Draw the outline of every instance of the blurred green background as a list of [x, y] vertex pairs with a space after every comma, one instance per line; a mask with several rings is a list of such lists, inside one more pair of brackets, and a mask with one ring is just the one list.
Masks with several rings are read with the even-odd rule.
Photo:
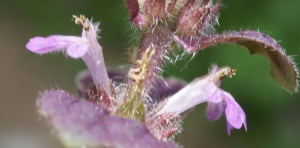
[[[84, 14], [96, 21], [101, 21], [100, 43], [103, 47], [106, 64], [110, 69], [118, 69], [122, 66], [127, 66], [128, 58], [126, 54], [126, 49], [132, 40], [139, 39], [134, 35], [127, 17], [127, 13], [123, 0], [65, 0], [61, 1], [49, 0], [14, 0], [10, 1], [0, 0], [0, 85], [0, 148], [58, 148], [63, 147], [54, 136], [46, 122], [40, 118], [36, 112], [35, 102], [40, 92], [48, 89], [59, 88], [76, 93], [74, 82], [75, 75], [86, 67], [81, 60], [74, 60], [61, 54], [52, 54], [39, 56], [25, 49], [25, 45], [32, 36], [46, 36], [54, 34], [75, 35], [81, 35], [81, 28], [74, 24], [71, 15]], [[236, 76], [231, 79], [226, 79], [222, 84], [222, 88], [232, 94], [244, 110], [247, 116], [248, 131], [235, 129], [229, 137], [226, 131], [226, 123], [224, 115], [220, 120], [213, 122], [209, 121], [205, 115], [206, 104], [198, 105], [183, 121], [184, 132], [176, 137], [178, 142], [188, 148], [208, 147], [213, 148], [233, 148], [237, 147], [250, 148], [257, 147], [290, 148], [300, 147], [300, 94], [288, 94], [273, 80], [269, 74], [270, 69], [268, 63], [259, 55], [250, 55], [248, 51], [239, 46], [225, 44], [209, 48], [199, 52], [194, 59], [188, 58], [166, 68], [164, 76], [174, 76], [187, 81], [206, 74], [209, 66], [213, 63], [223, 66], [227, 65], [238, 70]], [[283, 1], [279, 0], [245, 0], [239, 1], [223, 0], [224, 7], [221, 8], [221, 15], [219, 20], [220, 26], [216, 26], [217, 32], [245, 29], [258, 30], [268, 34], [280, 43], [289, 55], [300, 55], [300, 28], [299, 9], [300, 1], [290, 0]], [[300, 57], [294, 56], [296, 63], [300, 63]]]

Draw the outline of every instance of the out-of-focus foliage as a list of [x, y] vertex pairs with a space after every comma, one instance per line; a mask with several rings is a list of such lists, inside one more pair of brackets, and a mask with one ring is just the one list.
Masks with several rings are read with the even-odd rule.
[[[29, 38], [36, 36], [46, 36], [54, 34], [75, 35], [81, 33], [81, 28], [73, 23], [72, 14], [83, 14], [88, 17], [101, 22], [100, 26], [101, 30], [99, 42], [102, 46], [107, 66], [114, 69], [121, 65], [126, 69], [128, 61], [126, 50], [131, 44], [136, 44], [140, 35], [133, 30], [129, 23], [126, 9], [122, 0], [77, 0], [54, 1], [48, 0], [41, 1], [35, 0], [29, 0], [25, 1], [19, 0], [10, 1], [0, 0], [0, 52], [1, 83], [0, 96], [1, 100], [0, 105], [0, 147], [14, 146], [19, 143], [23, 147], [60, 147], [59, 141], [52, 137], [44, 122], [39, 122], [36, 112], [35, 102], [39, 91], [58, 87], [75, 93], [74, 82], [75, 75], [81, 70], [85, 69], [83, 62], [79, 60], [66, 59], [64, 55], [60, 54], [37, 56], [25, 49], [25, 45]], [[217, 46], [206, 49], [197, 53], [195, 58], [188, 57], [175, 65], [169, 64], [165, 70], [164, 77], [174, 76], [189, 82], [196, 77], [206, 74], [209, 66], [213, 63], [223, 66], [227, 65], [237, 70], [237, 75], [230, 79], [225, 79], [221, 87], [232, 94], [242, 107], [247, 115], [248, 131], [240, 130], [234, 130], [230, 137], [227, 136], [225, 118], [214, 122], [209, 121], [205, 115], [205, 105], [200, 105], [183, 120], [184, 132], [177, 137], [177, 141], [188, 148], [199, 147], [279, 147], [300, 147], [299, 137], [300, 133], [300, 94], [291, 95], [278, 86], [269, 74], [270, 68], [266, 60], [260, 55], [250, 56], [249, 52], [240, 46], [222, 44]], [[223, 0], [219, 22], [220, 26], [216, 25], [215, 29], [219, 32], [234, 30], [259, 30], [276, 39], [289, 55], [300, 55], [300, 20], [298, 16], [300, 1], [289, 0], [285, 1], [275, 0], [249, 0], [237, 1]], [[12, 136], [24, 132], [33, 133], [33, 138], [23, 138], [30, 135]], [[299, 64], [300, 58], [295, 56], [295, 62]]]

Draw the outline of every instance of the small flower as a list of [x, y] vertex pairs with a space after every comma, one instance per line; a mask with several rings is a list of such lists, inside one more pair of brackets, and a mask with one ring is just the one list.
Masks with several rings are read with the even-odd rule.
[[221, 82], [225, 76], [231, 76], [235, 74], [235, 71], [228, 67], [220, 68], [213, 66], [209, 74], [203, 77], [195, 79], [195, 80], [186, 86], [170, 97], [164, 102], [160, 102], [165, 105], [154, 115], [154, 117], [165, 114], [172, 113], [173, 118], [179, 115], [195, 106], [204, 102], [208, 102], [207, 113], [206, 111], [207, 117], [211, 120], [215, 120], [219, 119], [224, 110], [226, 115], [227, 123], [228, 134], [230, 135], [230, 131], [232, 127], [238, 129], [244, 124], [246, 130], [247, 130], [246, 121], [246, 116], [244, 112], [240, 106], [229, 93], [219, 88]]
[[66, 51], [69, 56], [73, 58], [82, 58], [86, 64], [92, 76], [95, 85], [100, 84], [104, 89], [107, 95], [111, 96], [110, 81], [107, 75], [107, 72], [103, 57], [102, 48], [99, 44], [97, 40], [99, 30], [98, 29], [99, 23], [94, 24], [82, 15], [80, 17], [74, 16], [76, 24], [81, 24], [83, 28], [81, 37], [73, 36], [54, 35], [47, 37], [35, 37], [31, 39], [26, 45], [27, 49], [35, 53], [40, 54], [44, 54], [53, 52], [58, 51]]

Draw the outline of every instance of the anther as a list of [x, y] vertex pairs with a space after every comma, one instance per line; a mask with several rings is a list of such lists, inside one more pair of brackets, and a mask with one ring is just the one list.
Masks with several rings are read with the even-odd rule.
[[85, 16], [81, 14], [80, 16], [79, 14], [79, 17], [75, 15], [73, 15], [73, 18], [75, 18], [75, 24], [82, 25], [85, 31], [89, 31], [89, 21]]

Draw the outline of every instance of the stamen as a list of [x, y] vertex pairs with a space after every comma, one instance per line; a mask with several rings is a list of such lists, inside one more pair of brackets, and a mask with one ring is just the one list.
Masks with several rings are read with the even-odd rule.
[[89, 21], [84, 15], [80, 14], [79, 17], [75, 15], [73, 15], [73, 18], [75, 18], [75, 24], [82, 25], [85, 31], [89, 31]]
[[222, 81], [227, 75], [230, 79], [231, 78], [235, 75], [236, 75], [236, 70], [233, 69], [229, 67], [224, 67], [219, 69], [214, 73], [213, 74], [210, 78], [210, 81], [215, 83], [219, 81]]
[[221, 69], [223, 70], [219, 71], [223, 73], [219, 74], [219, 80], [223, 80], [226, 76], [229, 76], [229, 78], [232, 78], [232, 76], [236, 75], [236, 70], [226, 67], [227, 68]]

